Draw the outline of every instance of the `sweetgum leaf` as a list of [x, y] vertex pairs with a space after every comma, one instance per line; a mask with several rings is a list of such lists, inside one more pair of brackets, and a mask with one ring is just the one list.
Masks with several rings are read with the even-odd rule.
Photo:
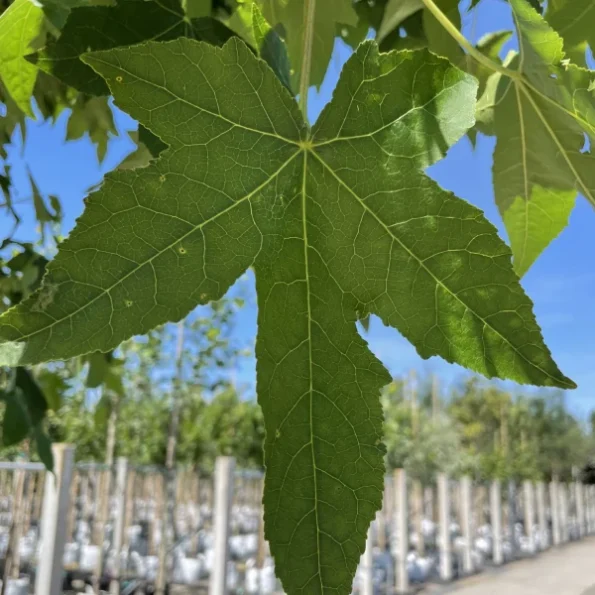
[[475, 79], [426, 51], [380, 54], [374, 42], [362, 44], [346, 65], [332, 100], [312, 130], [305, 125], [296, 103], [269, 67], [236, 38], [220, 49], [188, 38], [89, 54], [83, 59], [107, 80], [118, 106], [159, 136], [169, 147], [145, 168], [109, 173], [102, 188], [89, 197], [85, 212], [49, 267], [41, 291], [0, 317], [0, 364], [35, 362], [112, 349], [128, 337], [187, 314], [196, 304], [218, 299], [249, 266], [255, 267], [259, 309], [257, 356], [258, 397], [266, 424], [265, 527], [286, 593], [349, 593], [370, 522], [381, 504], [384, 471], [380, 390], [391, 378], [356, 330], [357, 319], [373, 313], [408, 337], [423, 357], [438, 355], [483, 373], [541, 385], [574, 387], [553, 362], [510, 261], [510, 251], [478, 209], [448, 193], [421, 172], [438, 159], [472, 126], [477, 86]]
[[595, 206], [595, 160], [592, 150], [583, 150], [586, 136], [595, 141], [595, 95], [592, 85], [594, 73], [564, 62], [563, 40], [525, 0], [510, 0], [518, 31], [520, 53], [508, 66], [517, 70], [521, 76], [513, 79], [498, 75], [499, 80], [494, 109], [494, 131], [498, 138], [494, 158], [494, 181], [496, 201], [505, 222], [515, 258], [515, 268], [518, 274], [524, 274], [542, 251], [566, 226], [578, 191]]
[[31, 0], [16, 0], [0, 16], [0, 79], [9, 95], [21, 111], [27, 115], [33, 117], [30, 101], [37, 77], [37, 68], [25, 60], [25, 55], [31, 52], [34, 41], [41, 35], [43, 29], [44, 15], [42, 8], [36, 3]]
[[147, 40], [170, 40], [185, 36], [222, 46], [234, 33], [220, 22], [209, 17], [195, 19], [188, 21], [178, 0], [161, 0], [157, 2], [146, 0], [121, 0], [114, 6], [95, 6], [74, 8], [59, 38], [50, 40], [46, 47], [32, 58], [40, 69], [53, 75], [57, 78], [80, 91], [93, 95], [108, 95], [109, 90], [103, 79], [88, 66], [79, 60], [82, 53], [91, 51], [108, 49], [130, 45]]

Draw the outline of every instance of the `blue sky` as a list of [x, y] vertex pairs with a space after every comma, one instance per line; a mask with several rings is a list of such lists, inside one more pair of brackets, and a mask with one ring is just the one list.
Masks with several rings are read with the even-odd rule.
[[[573, 412], [582, 417], [587, 415], [595, 406], [595, 353], [592, 337], [595, 326], [595, 311], [592, 306], [592, 298], [595, 294], [595, 247], [593, 243], [595, 232], [595, 212], [581, 196], [568, 227], [553, 243], [521, 281], [535, 305], [535, 311], [546, 341], [561, 369], [578, 383], [579, 389], [567, 393], [567, 402]], [[15, 182], [15, 199], [25, 199], [31, 195], [26, 170], [30, 170], [43, 194], [56, 194], [61, 200], [65, 213], [63, 232], [68, 232], [83, 209], [83, 200], [88, 188], [100, 182], [103, 176], [134, 148], [125, 131], [134, 128], [134, 122], [124, 114], [115, 112], [120, 135], [111, 140], [106, 160], [99, 166], [93, 145], [86, 139], [64, 143], [67, 113], [62, 115], [56, 124], [29, 122], [24, 146], [17, 137], [9, 157]], [[506, 238], [494, 201], [491, 177], [493, 139], [480, 136], [476, 150], [465, 138], [452, 148], [445, 159], [429, 169], [427, 173], [447, 189], [484, 210], [488, 218], [497, 226], [501, 236]], [[394, 330], [383, 326], [378, 320], [372, 320], [370, 331], [366, 336], [371, 348], [395, 377], [415, 368], [420, 374], [435, 373], [440, 376], [444, 388], [468, 374], [464, 369], [435, 358], [425, 361], [418, 357], [413, 347]], [[476, 40], [486, 32], [512, 28], [508, 5], [498, 0], [483, 0], [477, 11], [464, 17], [464, 30], [469, 38]], [[309, 117], [313, 121], [330, 97], [342, 66], [351, 51], [338, 40], [327, 76], [319, 92], [312, 91], [309, 100]], [[256, 333], [256, 309], [252, 275], [248, 273], [239, 283], [250, 298], [237, 318], [237, 335], [241, 343], [252, 346]], [[235, 373], [238, 381], [246, 386], [248, 394], [254, 394], [255, 362], [249, 358]], [[16, 236], [22, 240], [32, 240], [36, 233], [33, 218], [26, 218]], [[7, 216], [0, 219], [0, 233], [7, 233], [12, 223]], [[502, 383], [513, 388], [513, 383]]]

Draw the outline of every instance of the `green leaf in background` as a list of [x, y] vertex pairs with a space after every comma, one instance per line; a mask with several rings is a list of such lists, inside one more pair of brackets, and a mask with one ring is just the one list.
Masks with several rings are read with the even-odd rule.
[[389, 0], [386, 6], [383, 18], [377, 33], [377, 38], [380, 43], [392, 32], [400, 26], [402, 22], [415, 13], [423, 9], [424, 7], [422, 0]]
[[[428, 49], [438, 55], [446, 57], [455, 65], [461, 66], [466, 57], [458, 44], [429, 10], [424, 10], [423, 17], [424, 30], [428, 41]], [[459, 9], [459, 0], [434, 0], [435, 3], [451, 22], [459, 29], [461, 28], [461, 17]]]
[[8, 93], [22, 112], [33, 118], [33, 114], [30, 102], [37, 76], [37, 68], [23, 57], [31, 52], [35, 41], [39, 38], [43, 31], [44, 15], [42, 8], [32, 0], [15, 0], [6, 11], [0, 15], [0, 78]]
[[30, 432], [31, 424], [20, 390], [5, 394], [3, 399], [6, 405], [4, 412], [2, 431], [3, 446], [10, 446], [18, 443], [25, 439]]
[[85, 384], [87, 388], [97, 388], [103, 383], [109, 368], [109, 363], [108, 358], [109, 354], [105, 354], [100, 352], [95, 352], [90, 354], [85, 358], [89, 365]]
[[428, 47], [428, 42], [424, 27], [424, 10], [413, 13], [408, 17], [395, 29], [384, 38], [380, 44], [381, 51], [404, 50], [413, 50], [424, 49]]
[[[314, 14], [313, 35], [311, 47], [312, 59], [309, 81], [309, 86], [319, 86], [323, 81], [333, 50], [338, 25], [356, 26], [358, 22], [358, 16], [354, 9], [352, 0], [336, 0], [332, 1], [317, 2]], [[279, 25], [285, 32], [285, 39], [292, 69], [292, 86], [295, 91], [299, 88], [299, 84], [304, 56], [304, 36], [306, 32], [306, 13], [310, 3], [303, 0], [257, 0], [266, 19], [276, 31]]]
[[182, 9], [178, 0], [161, 0], [157, 2], [142, 0], [123, 0], [113, 7], [109, 6], [74, 8], [59, 39], [50, 41], [43, 50], [31, 58], [39, 68], [53, 75], [70, 86], [91, 95], [108, 95], [109, 91], [103, 80], [90, 68], [80, 60], [81, 54], [89, 51], [110, 49], [115, 47], [131, 45], [149, 39], [165, 41], [183, 36], [188, 36], [211, 43], [221, 45], [233, 34], [225, 25], [211, 18], [196, 19], [189, 22]]
[[[372, 3], [367, 0], [356, 0], [354, 3], [354, 9], [357, 15], [357, 23], [355, 26], [342, 23], [337, 26], [337, 34], [346, 43], [354, 49], [370, 35], [370, 28], [378, 32], [383, 21], [388, 4], [392, 0], [376, 0]], [[377, 36], [377, 41], [380, 41]]]
[[67, 140], [76, 140], [88, 134], [90, 139], [96, 146], [98, 162], [102, 162], [106, 156], [109, 139], [117, 133], [111, 108], [107, 97], [88, 97], [80, 94], [68, 120], [66, 135]]
[[212, 8], [212, 0], [182, 0], [181, 4], [185, 14], [189, 19], [192, 19], [210, 16]]
[[33, 432], [33, 437], [35, 441], [37, 453], [41, 461], [49, 472], [53, 472], [54, 468], [54, 463], [51, 440], [44, 430], [42, 424], [35, 425]]
[[95, 406], [94, 416], [93, 418], [95, 424], [101, 427], [104, 427], [108, 420], [111, 411], [112, 403], [110, 396], [103, 392], [100, 399], [98, 401]]
[[0, 318], [0, 364], [36, 362], [113, 349], [123, 340], [169, 320], [179, 320], [198, 304], [218, 299], [249, 266], [255, 267], [259, 308], [257, 352], [258, 395], [266, 427], [265, 531], [287, 593], [349, 593], [369, 525], [381, 503], [384, 472], [380, 388], [391, 379], [357, 332], [356, 320], [372, 312], [412, 341], [423, 358], [438, 355], [483, 373], [543, 385], [574, 387], [553, 362], [510, 262], [510, 251], [478, 209], [448, 193], [422, 173], [472, 126], [477, 85], [476, 80], [426, 51], [379, 54], [375, 43], [364, 43], [346, 64], [334, 96], [311, 131], [305, 124], [295, 102], [268, 66], [240, 40], [232, 39], [222, 49], [186, 39], [87, 54], [83, 59], [106, 79], [117, 104], [170, 147], [146, 168], [109, 173], [102, 188], [90, 196], [83, 215], [49, 267], [42, 290]]
[[52, 213], [48, 208], [31, 173], [29, 171], [29, 179], [32, 191], [34, 208], [36, 218], [39, 224], [43, 227], [48, 223], [59, 222], [61, 215], [61, 208], [54, 196], [51, 202], [54, 212]]
[[68, 384], [64, 376], [46, 368], [42, 368], [36, 378], [42, 390], [49, 409], [56, 412], [60, 407], [62, 403], [62, 398], [68, 388]]
[[[499, 55], [504, 45], [512, 36], [512, 31], [502, 30], [489, 33], [481, 37], [477, 43], [476, 48], [483, 54], [494, 62], [499, 63], [500, 61]], [[479, 83], [478, 96], [481, 97], [485, 90], [489, 78], [495, 73], [483, 64], [474, 61], [470, 63], [470, 70], [472, 74], [478, 78]]]
[[584, 148], [586, 135], [595, 140], [593, 73], [564, 62], [562, 40], [525, 0], [510, 0], [514, 12], [520, 43], [520, 54], [512, 59], [509, 66], [517, 69], [521, 76], [516, 78], [499, 77], [494, 110], [494, 128], [497, 138], [493, 169], [496, 201], [505, 222], [515, 259], [515, 269], [519, 275], [524, 274], [543, 250], [566, 226], [577, 193], [581, 192], [595, 207], [595, 161], [592, 151]]
[[258, 54], [272, 69], [283, 84], [291, 93], [291, 83], [290, 64], [286, 46], [284, 41], [265, 19], [261, 11], [255, 2], [252, 6], [252, 22], [253, 36]]
[[32, 429], [43, 420], [48, 407], [44, 394], [30, 372], [22, 367], [17, 367], [14, 390], [5, 393], [3, 399], [7, 405], [4, 414], [2, 435], [4, 445], [8, 446], [18, 443], [27, 437]]
[[[446, 57], [455, 65], [462, 66], [465, 60], [465, 55], [456, 42], [436, 19], [430, 11], [425, 9], [422, 0], [389, 0], [386, 6], [383, 19], [378, 30], [377, 37], [383, 49], [418, 49], [426, 47], [435, 54]], [[436, 0], [435, 3], [438, 7], [455, 26], [461, 27], [461, 18], [459, 10], [459, 0]]]
[[563, 38], [566, 50], [574, 59], [582, 59], [578, 64], [583, 64], [585, 55], [585, 44], [588, 43], [591, 48], [595, 48], [595, 2], [591, 0], [553, 0], [548, 3], [546, 18], [549, 23], [559, 34]]

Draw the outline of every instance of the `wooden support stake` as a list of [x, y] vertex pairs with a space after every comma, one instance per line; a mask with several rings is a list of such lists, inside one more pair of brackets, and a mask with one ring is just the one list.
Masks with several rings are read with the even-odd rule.
[[553, 545], [556, 546], [560, 545], [561, 541], [560, 514], [559, 491], [557, 481], [552, 481], [549, 486], [550, 496], [550, 509], [552, 528], [552, 537]]
[[507, 486], [508, 490], [507, 498], [508, 528], [510, 538], [512, 558], [515, 558], [517, 554], [517, 544], [515, 538], [515, 525], [517, 518], [517, 491], [515, 481], [509, 481]]
[[374, 522], [372, 522], [369, 527], [364, 554], [363, 554], [360, 562], [361, 580], [361, 595], [374, 595], [373, 572], [373, 552], [374, 528]]
[[540, 540], [540, 547], [542, 551], [549, 547], [549, 542], [546, 518], [545, 495], [545, 486], [543, 482], [538, 482], [536, 487], [537, 499], [537, 512]]
[[121, 457], [117, 459], [116, 470], [115, 497], [116, 502], [114, 526], [113, 530], [112, 549], [114, 553], [115, 560], [112, 578], [110, 584], [110, 595], [119, 595], [120, 591], [120, 564], [122, 547], [124, 542], [124, 537], [126, 518], [126, 507], [128, 462], [126, 458]]
[[74, 465], [74, 447], [64, 444], [54, 444], [52, 448], [54, 461], [54, 473], [46, 473], [46, 478], [42, 513], [41, 536], [41, 551], [37, 570], [35, 588], [35, 595], [62, 595], [63, 575], [62, 563], [66, 533], [67, 520], [70, 503], [70, 487]]
[[568, 493], [566, 484], [560, 482], [559, 487], [560, 518], [561, 535], [561, 539], [562, 543], [566, 543], [569, 539], [568, 514]]
[[67, 522], [66, 537], [67, 542], [72, 538], [77, 517], [77, 502], [80, 479], [80, 474], [74, 469], [73, 474], [70, 497], [71, 504]]
[[228, 595], [227, 582], [228, 540], [229, 535], [231, 507], [233, 494], [235, 459], [231, 457], [217, 457], [215, 467], [215, 499], [214, 522], [214, 564], [210, 578], [209, 595]]
[[23, 500], [23, 521], [22, 534], [26, 535], [30, 528], [31, 520], [33, 512], [33, 506], [35, 483], [35, 477], [37, 473], [33, 471], [29, 471], [26, 476], [25, 481], [25, 490]]
[[420, 556], [425, 556], [425, 542], [423, 532], [423, 486], [419, 480], [414, 480], [412, 483], [413, 492], [412, 496], [413, 504], [412, 508], [415, 532], [417, 536], [417, 551]]
[[46, 472], [41, 470], [37, 475], [35, 490], [35, 498], [33, 512], [33, 518], [39, 523], [41, 519], [41, 515], [43, 500], [44, 492], [45, 478]]
[[472, 495], [472, 488], [471, 479], [466, 476], [460, 479], [461, 505], [460, 511], [461, 513], [461, 523], [462, 535], [464, 540], [463, 549], [463, 573], [467, 575], [473, 573], [473, 567], [471, 554], [472, 546], [472, 530], [471, 517]]
[[493, 551], [492, 560], [495, 565], [500, 565], [503, 563], [502, 516], [502, 508], [501, 485], [500, 480], [495, 480], [491, 483], [490, 490], [490, 509], [493, 538]]
[[7, 592], [9, 580], [19, 578], [19, 569], [20, 565], [19, 552], [19, 546], [23, 525], [23, 497], [26, 471], [23, 469], [18, 469], [13, 472], [13, 488], [11, 514], [11, 523], [9, 531], [9, 537], [8, 548], [6, 554], [3, 578], [2, 582], [1, 595], [5, 595]]
[[584, 537], [586, 532], [585, 529], [585, 512], [584, 501], [583, 484], [579, 481], [575, 481], [575, 491], [576, 513], [577, 520], [579, 533], [580, 538]]
[[99, 549], [98, 557], [93, 579], [93, 585], [95, 593], [99, 593], [99, 586], [103, 572], [104, 560], [104, 549], [105, 531], [106, 525], [109, 519], [109, 508], [111, 488], [111, 481], [112, 471], [110, 467], [109, 469], [99, 471], [97, 481], [98, 492], [99, 496], [97, 504], [98, 510], [94, 527], [94, 541]]
[[440, 579], [447, 582], [452, 580], [452, 555], [450, 535], [450, 490], [449, 479], [446, 474], [440, 473], [437, 477], [438, 490], [439, 524], [440, 538], [439, 542], [440, 554]]
[[535, 554], [535, 545], [533, 528], [535, 515], [534, 514], [534, 500], [533, 485], [531, 481], [525, 480], [523, 483], [524, 521], [525, 535], [528, 541], [528, 550], [530, 554]]
[[409, 584], [407, 568], [407, 555], [409, 550], [408, 517], [407, 486], [407, 475], [405, 469], [398, 469], [394, 471], [393, 479], [395, 502], [395, 528], [397, 548], [395, 568], [396, 592], [403, 595], [409, 591]]
[[376, 541], [377, 545], [381, 552], [384, 552], [386, 549], [386, 511], [384, 507], [384, 499], [383, 502], [383, 506], [376, 516]]

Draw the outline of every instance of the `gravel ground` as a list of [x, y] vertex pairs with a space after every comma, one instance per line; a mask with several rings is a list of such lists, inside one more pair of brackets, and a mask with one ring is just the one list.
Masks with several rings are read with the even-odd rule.
[[595, 595], [595, 536], [583, 541], [561, 547], [540, 555], [533, 559], [516, 562], [497, 570], [492, 571], [461, 581], [451, 588], [434, 591], [428, 590], [423, 593], [452, 593], [452, 595]]

